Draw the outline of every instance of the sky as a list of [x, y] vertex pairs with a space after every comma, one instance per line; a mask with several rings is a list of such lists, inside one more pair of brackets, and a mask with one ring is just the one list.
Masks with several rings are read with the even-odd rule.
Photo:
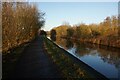
[[[29, 2], [119, 2], [119, 0], [17, 0], [17, 1], [29, 1]], [[4, 0], [3, 0], [4, 1]], [[11, 1], [11, 0], [10, 0]], [[13, 0], [12, 0], [13, 1]]]
[[118, 15], [118, 3], [116, 2], [37, 2], [37, 6], [40, 11], [45, 12], [45, 25], [43, 29], [47, 31], [51, 30], [54, 26], [55, 27], [62, 25], [64, 22], [68, 22], [71, 26], [72, 25], [83, 23], [88, 24], [94, 23], [98, 23], [101, 22], [108, 16]]

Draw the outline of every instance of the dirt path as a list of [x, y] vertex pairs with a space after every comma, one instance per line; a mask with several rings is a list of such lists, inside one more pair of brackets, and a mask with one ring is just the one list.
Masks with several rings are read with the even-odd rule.
[[16, 67], [15, 70], [11, 76], [11, 78], [32, 78], [36, 79], [41, 78], [60, 78], [61, 76], [59, 70], [56, 66], [46, 54], [46, 53], [43, 48], [43, 38], [44, 37], [40, 36], [37, 38], [26, 47], [22, 54], [23, 54], [18, 62]]

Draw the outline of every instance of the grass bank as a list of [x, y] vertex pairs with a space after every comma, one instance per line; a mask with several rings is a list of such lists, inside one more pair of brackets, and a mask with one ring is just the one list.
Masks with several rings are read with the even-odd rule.
[[2, 53], [2, 77], [5, 78], [9, 77], [10, 75], [10, 73], [11, 75], [13, 71], [17, 63], [17, 62], [21, 56], [23, 54], [21, 54], [25, 48], [29, 43], [30, 42], [25, 42], [27, 43], [24, 43], [7, 51]]
[[66, 51], [58, 46], [53, 42], [50, 40], [46, 38], [45, 37], [45, 41], [44, 46], [46, 50], [48, 53], [48, 54], [56, 65], [58, 66], [64, 77], [70, 79], [68, 78], [74, 79], [72, 78], [85, 79], [89, 79], [91, 80], [96, 79], [107, 79], [107, 78], [92, 68], [83, 62], [77, 59], [77, 58], [70, 54]]

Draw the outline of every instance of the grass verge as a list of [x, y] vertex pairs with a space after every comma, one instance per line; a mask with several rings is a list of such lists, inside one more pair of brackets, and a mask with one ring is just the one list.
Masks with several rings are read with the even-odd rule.
[[46, 38], [43, 39], [45, 39], [44, 46], [48, 54], [56, 65], [58, 66], [64, 77], [65, 78], [70, 79], [74, 79], [74, 78], [78, 79], [82, 79], [86, 80], [87, 79], [91, 80], [96, 79], [105, 79], [103, 80], [107, 79], [107, 78], [96, 71], [90, 67], [89, 67], [84, 63], [75, 58], [66, 51], [57, 46], [51, 41]]
[[11, 75], [14, 69], [16, 64], [20, 57], [22, 52], [23, 52], [24, 48], [30, 43], [25, 43], [21, 44], [21, 45], [14, 48], [4, 53], [2, 53], [2, 77], [5, 78], [9, 77], [10, 75], [10, 73]]

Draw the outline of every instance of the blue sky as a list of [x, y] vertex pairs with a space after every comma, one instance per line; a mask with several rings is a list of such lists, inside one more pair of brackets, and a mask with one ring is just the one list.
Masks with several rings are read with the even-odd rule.
[[45, 30], [49, 30], [62, 24], [64, 23], [62, 22], [69, 22], [70, 26], [71, 25], [82, 23], [89, 24], [94, 23], [98, 23], [102, 21], [108, 16], [117, 15], [118, 13], [118, 3], [116, 2], [37, 2], [38, 9], [42, 11], [43, 13], [44, 11], [46, 15], [45, 16], [46, 21], [45, 25], [43, 29]]

